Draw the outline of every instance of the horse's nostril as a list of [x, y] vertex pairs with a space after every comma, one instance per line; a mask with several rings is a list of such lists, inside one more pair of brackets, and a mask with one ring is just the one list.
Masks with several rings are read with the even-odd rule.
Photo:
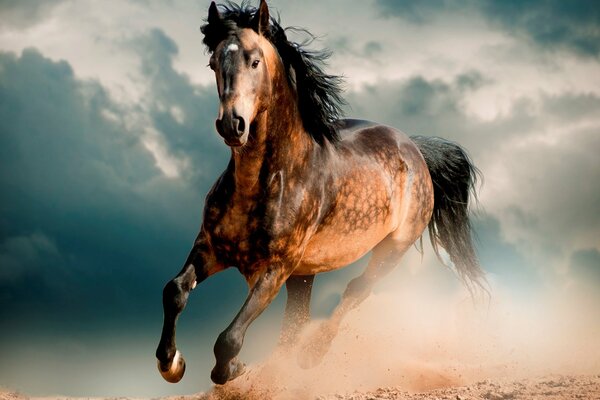
[[238, 136], [242, 136], [245, 130], [245, 122], [243, 118], [238, 116], [239, 117], [235, 117], [237, 121], [237, 132]]

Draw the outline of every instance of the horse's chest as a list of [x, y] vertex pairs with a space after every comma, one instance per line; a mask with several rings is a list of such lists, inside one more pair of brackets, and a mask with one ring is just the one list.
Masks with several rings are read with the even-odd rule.
[[258, 258], [264, 257], [268, 248], [268, 235], [262, 227], [263, 216], [255, 210], [245, 210], [240, 207], [230, 207], [230, 208], [216, 218], [212, 218], [205, 223], [205, 227], [210, 237], [213, 250], [217, 258], [228, 266], [237, 266], [255, 263]]
[[208, 217], [205, 221], [205, 228], [210, 237], [214, 253], [219, 260], [228, 266], [235, 266], [244, 269], [267, 262], [292, 258], [301, 251], [307, 218], [302, 207], [289, 207], [294, 202], [289, 199], [279, 199], [265, 198], [255, 202], [249, 207], [233, 202], [224, 211], [208, 213]]

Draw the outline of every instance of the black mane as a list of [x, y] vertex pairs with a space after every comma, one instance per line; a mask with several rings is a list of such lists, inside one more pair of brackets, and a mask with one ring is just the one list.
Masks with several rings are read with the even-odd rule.
[[[304, 48], [307, 43], [301, 44], [288, 41], [284, 28], [280, 26], [278, 19], [270, 18], [269, 29], [265, 36], [276, 48], [283, 62], [290, 83], [295, 85], [298, 96], [298, 105], [301, 118], [305, 129], [317, 143], [322, 145], [326, 140], [334, 144], [340, 140], [336, 127], [335, 122], [343, 116], [342, 106], [346, 103], [341, 95], [342, 91], [342, 77], [327, 74], [321, 69], [330, 55], [330, 51], [310, 51]], [[249, 6], [244, 2], [240, 5], [228, 1], [227, 5], [218, 5], [222, 20], [218, 23], [207, 23], [200, 28], [204, 36], [203, 42], [212, 53], [221, 41], [243, 28], [252, 28], [252, 19], [257, 11], [254, 7]]]

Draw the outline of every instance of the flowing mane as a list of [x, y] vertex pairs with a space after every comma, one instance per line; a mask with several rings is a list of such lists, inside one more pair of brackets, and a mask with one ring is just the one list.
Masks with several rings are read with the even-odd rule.
[[[282, 59], [289, 83], [295, 87], [298, 98], [298, 106], [304, 129], [318, 144], [322, 145], [327, 141], [334, 144], [340, 140], [335, 122], [343, 116], [342, 106], [346, 103], [342, 97], [342, 85], [343, 81], [341, 77], [327, 74], [322, 69], [331, 54], [328, 50], [312, 51], [305, 48], [308, 43], [299, 44], [287, 40], [286, 30], [291, 28], [282, 28], [278, 19], [270, 18], [269, 29], [265, 36], [277, 50]], [[225, 5], [218, 5], [222, 20], [217, 23], [208, 22], [200, 28], [204, 36], [203, 42], [212, 54], [221, 41], [245, 28], [252, 28], [251, 21], [258, 10], [244, 3], [240, 5], [230, 2]]]

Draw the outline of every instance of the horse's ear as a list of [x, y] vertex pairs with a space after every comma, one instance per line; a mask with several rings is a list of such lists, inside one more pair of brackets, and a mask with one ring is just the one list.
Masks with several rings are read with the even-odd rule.
[[207, 20], [209, 24], [218, 24], [222, 19], [222, 18], [215, 2], [213, 1], [212, 1], [209, 8], [208, 13], [208, 20]]
[[263, 35], [269, 31], [269, 12], [266, 0], [261, 0], [259, 7], [254, 16], [252, 22], [252, 26], [254, 30], [258, 33]]

